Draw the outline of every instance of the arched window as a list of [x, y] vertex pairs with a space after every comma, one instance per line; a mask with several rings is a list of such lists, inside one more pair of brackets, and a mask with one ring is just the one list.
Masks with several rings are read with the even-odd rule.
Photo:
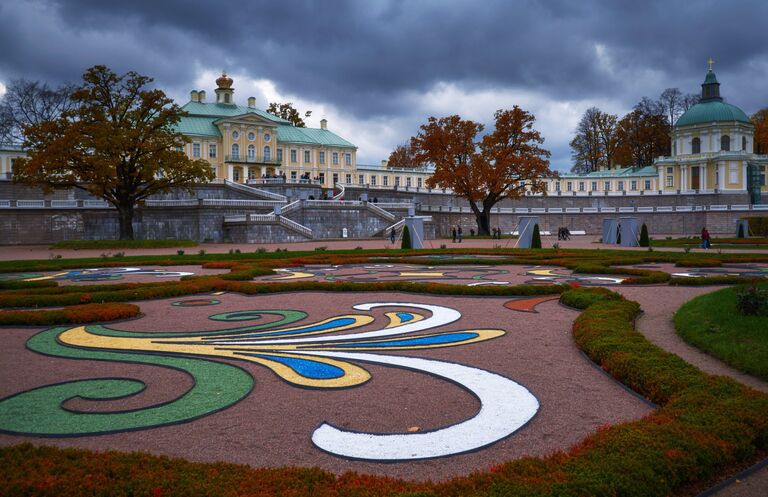
[[743, 136], [742, 139], [742, 150], [745, 151], [747, 150], [747, 140], [745, 136]]
[[730, 151], [730, 137], [727, 135], [723, 135], [721, 138], [721, 151]]
[[269, 146], [265, 146], [263, 152], [264, 159], [265, 161], [269, 161], [271, 158], [271, 149]]
[[231, 154], [234, 159], [238, 159], [239, 157], [239, 145], [237, 144], [232, 144], [231, 150]]
[[255, 157], [255, 149], [254, 145], [249, 145], [247, 149], [247, 155], [249, 159], [254, 159]]
[[697, 154], [701, 153], [701, 143], [700, 139], [697, 137], [692, 139], [692, 154]]

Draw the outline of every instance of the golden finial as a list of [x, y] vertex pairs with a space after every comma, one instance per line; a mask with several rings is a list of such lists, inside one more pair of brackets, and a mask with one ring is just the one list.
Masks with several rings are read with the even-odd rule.
[[716, 62], [710, 57], [707, 62], [709, 66], [709, 71], [711, 72], [713, 69], [713, 64]]

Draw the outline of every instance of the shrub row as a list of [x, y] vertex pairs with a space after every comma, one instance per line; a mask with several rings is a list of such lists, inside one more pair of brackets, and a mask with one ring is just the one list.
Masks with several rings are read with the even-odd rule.
[[50, 249], [111, 249], [134, 248], [152, 248], [193, 247], [198, 246], [197, 242], [190, 240], [67, 240], [65, 241], [60, 241], [54, 244]]
[[75, 305], [62, 309], [25, 311], [21, 310], [5, 311], [0, 311], [0, 325], [43, 325], [66, 324], [89, 323], [129, 318], [138, 316], [140, 312], [139, 307], [131, 304], [115, 303], [108, 304], [93, 304]]
[[699, 277], [672, 277], [669, 282], [670, 285], [675, 286], [700, 286], [721, 285], [744, 284], [765, 282], [767, 278], [761, 277], [744, 276], [732, 275], [717, 275], [719, 276]]
[[633, 320], [640, 311], [638, 305], [604, 289], [578, 288], [562, 293], [564, 302], [584, 310], [573, 325], [575, 341], [583, 351], [609, 373], [662, 407], [642, 420], [604, 427], [567, 452], [560, 452], [546, 458], [524, 458], [497, 465], [489, 470], [439, 483], [412, 483], [388, 478], [347, 473], [338, 477], [318, 469], [251, 469], [245, 466], [221, 463], [204, 464], [137, 453], [125, 454], [22, 445], [0, 448], [0, 463], [4, 471], [0, 495], [72, 496], [76, 495], [247, 496], [279, 495], [329, 497], [417, 495], [422, 497], [513, 495], [545, 496], [618, 495], [654, 497], [688, 492], [692, 485], [701, 485], [722, 476], [722, 472], [752, 460], [768, 443], [768, 397], [726, 378], [708, 376], [679, 358], [651, 344], [633, 328]]
[[0, 290], [15, 289], [35, 289], [53, 287], [59, 286], [57, 282], [52, 280], [33, 281], [12, 280], [7, 281], [0, 281]]

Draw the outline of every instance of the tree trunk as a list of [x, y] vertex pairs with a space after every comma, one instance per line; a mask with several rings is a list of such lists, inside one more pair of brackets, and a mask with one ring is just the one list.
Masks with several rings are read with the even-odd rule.
[[490, 221], [491, 207], [484, 205], [482, 211], [472, 202], [470, 202], [470, 206], [472, 210], [475, 215], [478, 228], [478, 236], [486, 236], [490, 235]]
[[134, 235], [132, 223], [133, 219], [133, 202], [126, 202], [117, 206], [119, 219], [119, 234], [120, 240], [134, 240]]

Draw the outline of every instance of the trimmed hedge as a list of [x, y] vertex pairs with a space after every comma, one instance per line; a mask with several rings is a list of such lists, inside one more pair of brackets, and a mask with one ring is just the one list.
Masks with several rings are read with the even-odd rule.
[[68, 240], [58, 242], [52, 245], [51, 249], [119, 249], [142, 248], [164, 248], [187, 247], [196, 247], [198, 243], [191, 240]]
[[678, 357], [655, 346], [633, 329], [633, 322], [640, 310], [639, 305], [602, 289], [582, 288], [567, 290], [562, 297], [571, 304], [584, 309], [573, 325], [575, 343], [593, 360], [613, 376], [662, 407], [643, 419], [602, 428], [566, 452], [559, 452], [545, 458], [523, 458], [493, 466], [490, 470], [438, 483], [413, 483], [389, 478], [348, 473], [339, 476], [314, 468], [251, 469], [242, 465], [219, 463], [197, 463], [137, 453], [127, 454], [32, 446], [28, 444], [0, 448], [0, 463], [5, 473], [0, 485], [1, 495], [78, 496], [82, 495], [227, 496], [263, 496], [267, 495], [331, 497], [354, 496], [492, 496], [507, 495], [550, 496], [615, 495], [651, 497], [686, 493], [756, 459], [768, 447], [768, 397], [726, 378], [707, 375]]
[[669, 284], [673, 286], [700, 286], [721, 285], [744, 284], [765, 282], [767, 278], [761, 277], [755, 277], [731, 275], [718, 275], [720, 276], [697, 277], [673, 277], [669, 280]]
[[71, 306], [63, 309], [30, 311], [26, 310], [0, 311], [0, 325], [6, 326], [15, 325], [44, 325], [90, 323], [136, 317], [141, 313], [138, 306], [130, 304], [116, 303], [108, 304], [88, 304]]
[[14, 280], [9, 280], [7, 281], [0, 281], [0, 290], [17, 289], [35, 289], [53, 287], [58, 286], [58, 282], [51, 280], [32, 281]]

